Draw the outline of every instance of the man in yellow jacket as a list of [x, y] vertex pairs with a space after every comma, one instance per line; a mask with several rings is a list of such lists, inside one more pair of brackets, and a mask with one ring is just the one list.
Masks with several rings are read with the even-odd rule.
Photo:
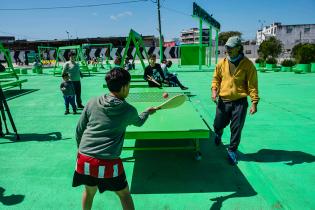
[[244, 125], [248, 106], [247, 97], [249, 95], [251, 99], [250, 115], [257, 112], [257, 105], [259, 100], [258, 91], [258, 83], [257, 72], [253, 64], [243, 53], [243, 47], [241, 43], [241, 40], [237, 35], [229, 38], [225, 45], [227, 57], [220, 61], [217, 65], [214, 72], [212, 83], [212, 100], [217, 103], [216, 114], [213, 125], [215, 134], [215, 145], [221, 145], [221, 137], [223, 133], [223, 130], [229, 123], [231, 132], [230, 144], [228, 148], [228, 157], [232, 165], [237, 164], [237, 150], [240, 142], [242, 129]]

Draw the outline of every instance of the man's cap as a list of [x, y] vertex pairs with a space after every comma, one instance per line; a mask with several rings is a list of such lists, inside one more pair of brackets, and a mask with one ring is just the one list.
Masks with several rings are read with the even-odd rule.
[[239, 36], [233, 36], [229, 38], [226, 43], [225, 46], [232, 48], [236, 47], [241, 45], [241, 40]]

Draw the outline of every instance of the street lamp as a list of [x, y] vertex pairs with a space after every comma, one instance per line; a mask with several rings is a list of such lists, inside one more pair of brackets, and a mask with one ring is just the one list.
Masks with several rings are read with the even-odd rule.
[[261, 20], [257, 21], [262, 25], [260, 25], [261, 29], [260, 27], [261, 31], [260, 36], [260, 43], [258, 44], [261, 44], [263, 40], [262, 41], [263, 31], [263, 25], [265, 24], [265, 20]]
[[68, 39], [68, 42], [70, 46], [70, 44], [69, 33], [70, 32], [66, 31]]

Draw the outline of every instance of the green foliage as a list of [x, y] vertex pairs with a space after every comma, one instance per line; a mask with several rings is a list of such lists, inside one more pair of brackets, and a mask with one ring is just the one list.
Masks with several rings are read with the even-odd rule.
[[233, 36], [237, 36], [241, 37], [242, 33], [237, 31], [230, 31], [226, 32], [223, 32], [219, 33], [218, 40], [219, 45], [221, 46], [225, 45], [225, 44], [229, 38]]
[[260, 45], [258, 51], [259, 55], [264, 59], [268, 58], [269, 57], [276, 58], [281, 54], [283, 46], [282, 45], [281, 41], [275, 38], [276, 37], [271, 37], [268, 39], [263, 41]]
[[265, 60], [261, 58], [257, 58], [255, 61], [255, 63], [257, 63], [261, 64], [265, 62]]
[[296, 62], [300, 64], [308, 64], [312, 62], [315, 62], [315, 44], [312, 44], [306, 43], [304, 44], [298, 44], [293, 47], [292, 52], [292, 57], [295, 58]]
[[273, 57], [270, 57], [266, 59], [266, 63], [269, 64], [277, 64], [277, 60]]
[[295, 65], [296, 64], [295, 61], [294, 61], [290, 59], [286, 59], [282, 61], [281, 64], [282, 66], [287, 67], [291, 67]]

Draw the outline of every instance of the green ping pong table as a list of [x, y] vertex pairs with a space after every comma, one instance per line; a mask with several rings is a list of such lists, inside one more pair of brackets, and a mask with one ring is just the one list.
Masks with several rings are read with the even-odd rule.
[[[172, 141], [176, 140], [181, 141], [189, 141], [193, 144], [182, 146], [172, 146], [164, 147], [166, 146], [144, 147], [124, 147], [124, 149], [131, 150], [191, 150], [195, 151], [196, 159], [199, 160], [201, 156], [199, 142], [201, 139], [208, 140], [210, 136], [210, 129], [200, 115], [195, 109], [190, 101], [188, 99], [184, 104], [176, 108], [172, 109], [159, 110], [148, 118], [147, 122], [142, 127], [130, 126], [127, 129], [125, 139], [133, 139], [147, 141], [157, 140], [164, 141]], [[167, 99], [160, 97], [160, 93], [147, 93], [141, 96], [138, 93], [130, 94], [127, 99], [129, 103], [136, 107], [139, 113], [145, 110], [147, 107], [156, 106]], [[147, 94], [147, 97], [143, 96]], [[169, 94], [174, 94], [170, 92]]]
[[130, 93], [136, 93], [141, 94], [139, 93], [146, 94], [154, 93], [155, 94], [160, 93], [160, 96], [162, 96], [162, 93], [166, 92], [171, 93], [185, 94], [187, 95], [191, 94], [191, 91], [189, 89], [185, 90], [180, 89], [182, 88], [176, 87], [163, 87], [161, 88], [154, 87], [150, 88], [130, 88]]
[[138, 82], [147, 82], [142, 78], [131, 78], [131, 83]]
[[[149, 87], [147, 82], [142, 82], [140, 81], [136, 82], [132, 82], [131, 80], [130, 86], [131, 90], [133, 88], [147, 88], [158, 89], [158, 87]], [[174, 88], [176, 87], [162, 86], [163, 90], [165, 88]], [[103, 88], [107, 88], [107, 84], [103, 84]]]
[[[146, 82], [131, 82], [130, 84], [130, 88], [136, 88], [134, 87], [139, 88], [149, 88], [148, 83]], [[107, 86], [107, 84], [103, 84], [103, 88], [106, 88]]]

